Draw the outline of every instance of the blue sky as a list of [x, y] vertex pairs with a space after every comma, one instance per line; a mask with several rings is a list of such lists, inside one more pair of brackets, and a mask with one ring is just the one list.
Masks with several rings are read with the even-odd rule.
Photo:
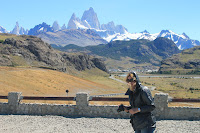
[[191, 39], [200, 40], [200, 7], [199, 9], [200, 1], [198, 0], [137, 0], [32, 0], [0, 0], [0, 25], [10, 31], [14, 28], [16, 21], [18, 21], [20, 26], [24, 27], [26, 29], [32, 28], [36, 25], [45, 22], [51, 26], [56, 19], [61, 27], [64, 23], [67, 26], [69, 20], [72, 14], [75, 13], [77, 17], [81, 18], [84, 11], [92, 7], [97, 14], [100, 24], [105, 24], [113, 20], [116, 25], [121, 24], [127, 28], [130, 33], [134, 33], [139, 32], [146, 30], [152, 33], [157, 33], [164, 29], [172, 30], [174, 32], [181, 35], [184, 31]]

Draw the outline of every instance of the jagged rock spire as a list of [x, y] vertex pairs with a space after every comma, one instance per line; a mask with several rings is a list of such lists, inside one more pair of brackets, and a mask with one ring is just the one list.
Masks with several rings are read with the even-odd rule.
[[13, 34], [20, 35], [19, 31], [20, 33], [19, 23], [17, 21], [16, 24], [14, 28], [11, 33]]
[[87, 22], [91, 27], [92, 28], [99, 30], [100, 28], [100, 24], [96, 13], [95, 13], [93, 8], [91, 6], [90, 9], [85, 11], [83, 14], [82, 18], [81, 19], [82, 23], [83, 21], [87, 21]]
[[52, 26], [52, 27], [54, 31], [54, 32], [60, 30], [60, 27], [57, 21], [54, 21], [53, 25]]
[[78, 27], [77, 26], [81, 24], [81, 20], [80, 19], [76, 17], [75, 13], [73, 13], [68, 23], [68, 25], [67, 29], [77, 29]]
[[67, 29], [66, 25], [64, 23], [63, 26], [62, 25], [61, 30], [63, 30]]

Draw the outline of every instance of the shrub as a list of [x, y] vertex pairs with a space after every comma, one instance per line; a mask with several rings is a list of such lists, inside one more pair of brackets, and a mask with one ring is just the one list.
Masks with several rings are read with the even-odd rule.
[[170, 83], [170, 85], [176, 85], [178, 83]]
[[0, 40], [0, 43], [3, 43], [4, 41], [5, 40]]
[[191, 87], [188, 89], [191, 90], [191, 91], [196, 89], [193, 88]]

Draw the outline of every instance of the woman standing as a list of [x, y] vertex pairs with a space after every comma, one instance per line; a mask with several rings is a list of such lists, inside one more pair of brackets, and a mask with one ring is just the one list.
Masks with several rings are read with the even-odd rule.
[[129, 107], [124, 107], [124, 109], [126, 112], [131, 114], [130, 118], [132, 119], [130, 121], [135, 132], [136, 133], [153, 133], [156, 127], [156, 123], [155, 116], [151, 113], [155, 108], [152, 96], [150, 91], [147, 87], [143, 86], [142, 86], [136, 73], [134, 72], [130, 73], [129, 73], [126, 78], [126, 82], [128, 83], [129, 87], [125, 95], [129, 95], [129, 101], [131, 106]]

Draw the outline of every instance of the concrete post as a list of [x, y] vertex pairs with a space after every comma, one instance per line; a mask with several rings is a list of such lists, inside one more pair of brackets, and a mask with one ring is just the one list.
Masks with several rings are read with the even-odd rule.
[[8, 104], [11, 105], [18, 105], [20, 101], [20, 98], [22, 93], [20, 92], [10, 92], [8, 95]]
[[82, 92], [78, 93], [76, 95], [76, 103], [77, 107], [85, 107], [89, 105], [89, 98], [88, 93]]
[[167, 115], [168, 105], [168, 94], [160, 93], [162, 94], [158, 93], [160, 94], [155, 94], [154, 98], [154, 102], [156, 107], [155, 113], [156, 117], [160, 119], [164, 119]]
[[20, 101], [20, 98], [22, 93], [20, 92], [11, 92], [9, 93], [8, 94], [8, 104], [9, 108], [8, 113], [12, 114], [16, 114], [17, 112], [17, 108]]

